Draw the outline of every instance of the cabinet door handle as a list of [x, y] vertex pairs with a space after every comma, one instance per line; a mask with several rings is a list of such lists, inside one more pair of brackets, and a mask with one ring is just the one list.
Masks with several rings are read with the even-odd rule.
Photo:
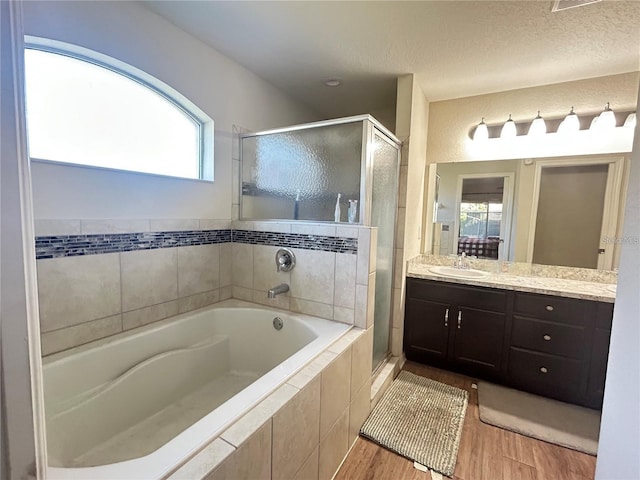
[[551, 305], [547, 305], [545, 308], [546, 310], [550, 312], [554, 311], [554, 307]]
[[545, 367], [540, 367], [540, 372], [544, 374], [548, 373], [548, 369]]
[[547, 334], [546, 333], [543, 337], [543, 338], [545, 341], [549, 341], [551, 340], [551, 336]]
[[448, 307], [445, 311], [444, 320], [444, 326], [447, 327], [448, 327], [449, 310]]
[[461, 311], [458, 312], [457, 327], [459, 329], [461, 329], [462, 313]]

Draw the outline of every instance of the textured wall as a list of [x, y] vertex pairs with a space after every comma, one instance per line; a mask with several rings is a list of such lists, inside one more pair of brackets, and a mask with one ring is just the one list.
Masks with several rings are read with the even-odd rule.
[[602, 109], [607, 101], [615, 111], [631, 111], [635, 110], [640, 72], [624, 74], [502, 92], [458, 99], [430, 103], [430, 109], [427, 156], [427, 163], [465, 161], [472, 159], [465, 148], [471, 130], [485, 117], [485, 122], [489, 125], [502, 124], [511, 113], [514, 121], [531, 121], [539, 109], [544, 117], [551, 119], [563, 118], [573, 105], [578, 114], [585, 113], [598, 114]]

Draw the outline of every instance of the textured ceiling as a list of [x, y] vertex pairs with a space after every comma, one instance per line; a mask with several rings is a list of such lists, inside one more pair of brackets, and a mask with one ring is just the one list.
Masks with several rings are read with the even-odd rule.
[[[395, 104], [395, 79], [402, 74], [415, 73], [429, 101], [449, 99], [640, 70], [640, 2], [611, 0], [552, 13], [552, 1], [517, 1], [385, 1], [301, 1], [297, 2], [247, 1], [147, 1], [143, 4], [327, 117], [369, 112]], [[336, 88], [325, 87], [322, 80], [339, 77], [344, 84]]]

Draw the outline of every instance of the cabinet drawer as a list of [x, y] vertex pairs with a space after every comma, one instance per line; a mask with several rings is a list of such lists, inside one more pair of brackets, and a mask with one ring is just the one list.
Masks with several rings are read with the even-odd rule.
[[541, 352], [575, 358], [579, 359], [583, 357], [587, 341], [585, 327], [562, 324], [553, 322], [514, 316], [512, 325], [511, 340], [511, 345]]
[[580, 361], [542, 353], [532, 352], [511, 346], [509, 354], [509, 363], [508, 374], [510, 383], [530, 391], [554, 398], [569, 400], [577, 398], [580, 389], [582, 365]]
[[537, 295], [521, 293], [515, 293], [514, 313], [535, 317], [539, 319], [557, 321], [562, 323], [582, 325], [585, 324], [584, 313], [584, 309], [589, 302], [582, 300], [569, 299], [560, 297], [544, 295]]
[[479, 287], [468, 287], [433, 281], [408, 278], [407, 297], [435, 302], [474, 308], [476, 309], [504, 313], [506, 305], [507, 293], [499, 290]]

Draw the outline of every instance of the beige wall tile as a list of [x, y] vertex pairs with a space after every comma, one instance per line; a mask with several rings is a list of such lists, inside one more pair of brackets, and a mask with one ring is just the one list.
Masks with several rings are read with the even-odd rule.
[[402, 248], [396, 248], [394, 255], [394, 288], [398, 288], [402, 285], [404, 278], [404, 264], [405, 264], [403, 255], [404, 251]]
[[232, 243], [224, 243], [219, 245], [219, 283], [220, 287], [228, 286], [232, 285]]
[[372, 370], [373, 338], [373, 328], [369, 328], [359, 338], [355, 340], [352, 346], [352, 360], [351, 383], [351, 399], [362, 386], [366, 384], [370, 385]]
[[319, 480], [331, 480], [347, 453], [348, 449], [348, 444], [349, 408], [345, 408], [335, 423], [325, 437], [321, 440], [319, 454]]
[[199, 219], [198, 222], [199, 229], [204, 230], [223, 230], [231, 228], [231, 219]]
[[354, 325], [359, 328], [366, 328], [367, 322], [367, 313], [368, 291], [368, 285], [356, 285], [356, 302], [354, 316]]
[[353, 309], [355, 304], [356, 275], [357, 259], [357, 255], [336, 253], [335, 258], [335, 282], [334, 305]]
[[358, 238], [358, 235], [359, 227], [343, 226], [338, 225], [340, 226], [336, 226], [336, 237], [351, 238]]
[[234, 285], [232, 288], [232, 298], [248, 301], [250, 302], [253, 301], [253, 290], [248, 288], [240, 287]]
[[253, 287], [253, 245], [238, 243], [232, 243], [232, 285], [252, 289]]
[[94, 255], [37, 260], [38, 291], [41, 331], [46, 332], [121, 313], [120, 274], [119, 253]]
[[342, 307], [338, 306], [334, 306], [334, 314], [333, 319], [336, 321], [347, 324], [352, 325], [354, 324], [354, 310], [350, 308]]
[[294, 253], [296, 257], [296, 266], [291, 272], [291, 296], [297, 298], [304, 299], [327, 304], [332, 304], [334, 297], [335, 253], [329, 252], [294, 249]]
[[152, 219], [149, 221], [150, 231], [154, 232], [163, 231], [172, 231], [195, 230], [199, 229], [199, 219]]
[[371, 273], [369, 276], [369, 283], [367, 293], [367, 314], [366, 329], [370, 328], [374, 324], [375, 302], [375, 295], [376, 277], [376, 273]]
[[170, 476], [169, 475], [168, 480], [200, 480], [204, 479], [219, 466], [228, 457], [235, 451], [235, 448], [224, 441], [220, 439], [216, 439]]
[[144, 250], [121, 253], [121, 259], [122, 299], [123, 311], [129, 311], [165, 302], [176, 299], [178, 294], [177, 277], [177, 248], [169, 248], [165, 249]]
[[123, 313], [122, 319], [123, 329], [127, 330], [145, 325], [178, 314], [178, 302], [175, 300], [163, 303]]
[[358, 238], [357, 267], [357, 273], [356, 280], [357, 284], [366, 285], [368, 280], [369, 268], [369, 261], [371, 238], [371, 230], [368, 228], [360, 228]]
[[296, 395], [299, 393], [299, 389], [285, 383], [277, 389], [239, 420], [221, 434], [221, 438], [232, 445], [237, 446], [241, 445], [268, 422], [270, 422], [271, 417], [274, 415]]
[[290, 311], [296, 312], [328, 319], [333, 319], [333, 305], [320, 303], [292, 297], [290, 300]]
[[276, 266], [275, 257], [276, 253], [279, 249], [279, 247], [260, 245], [255, 245], [253, 252], [253, 269], [254, 275], [253, 286], [253, 290], [266, 291], [273, 287], [283, 283], [290, 284], [291, 280], [291, 276], [290, 272], [278, 272]]
[[183, 313], [216, 303], [220, 301], [219, 290], [215, 289], [207, 292], [200, 293], [186, 297], [180, 298], [178, 300], [178, 313]]
[[81, 234], [81, 220], [67, 220], [45, 219], [35, 219], [34, 224], [36, 236], [74, 235]]
[[395, 244], [397, 248], [402, 248], [404, 244], [405, 230], [406, 208], [397, 208], [397, 222], [395, 240]]
[[392, 327], [397, 328], [401, 328], [404, 324], [404, 300], [402, 294], [402, 290], [399, 288], [393, 288], [393, 308]]
[[358, 392], [352, 397], [349, 410], [349, 424], [348, 445], [351, 446], [358, 436], [359, 431], [370, 412], [370, 399], [371, 389], [369, 384], [367, 384], [362, 386]]
[[226, 458], [213, 474], [207, 477], [207, 480], [271, 480], [271, 435], [272, 437], [271, 421], [268, 422], [236, 449], [236, 451]]
[[122, 233], [128, 233], [149, 232], [150, 226], [149, 220], [143, 219], [88, 219], [81, 221], [81, 228], [82, 234]]
[[91, 321], [81, 324], [41, 334], [41, 347], [43, 356], [58, 352], [102, 338], [116, 334], [122, 331], [122, 321], [121, 314], [109, 317]]
[[299, 470], [317, 446], [319, 441], [320, 403], [320, 379], [318, 378], [310, 383], [285, 405], [273, 418], [272, 479], [277, 480], [292, 478]]
[[291, 227], [291, 233], [298, 234], [312, 235], [329, 236], [336, 236], [336, 226], [333, 225], [319, 224], [293, 223]]
[[216, 244], [211, 244], [207, 245], [202, 245], [182, 247], [177, 248], [178, 274], [178, 296], [183, 297], [212, 290], [219, 287], [220, 259], [220, 247]]
[[350, 400], [351, 355], [351, 348], [349, 348], [341, 354], [330, 364], [325, 368], [321, 375], [322, 383], [320, 403], [321, 407], [320, 418], [320, 437], [323, 438], [328, 432], [340, 415], [348, 405]]
[[391, 352], [393, 356], [398, 356], [402, 355], [403, 349], [403, 328], [391, 328]]
[[305, 462], [298, 472], [297, 472], [293, 480], [318, 480], [319, 470], [319, 447], [317, 447]]
[[310, 363], [288, 380], [287, 384], [295, 387], [301, 389], [317, 378], [325, 367], [331, 363], [338, 355], [329, 351], [324, 351], [319, 355]]
[[277, 222], [257, 221], [253, 221], [253, 229], [257, 231], [273, 232], [282, 233], [291, 233], [291, 222]]
[[406, 207], [407, 180], [408, 172], [408, 166], [401, 166], [399, 173], [399, 181], [398, 204], [399, 207]]
[[220, 288], [219, 291], [219, 299], [220, 301], [232, 298], [232, 286], [228, 285], [230, 286], [225, 286]]

